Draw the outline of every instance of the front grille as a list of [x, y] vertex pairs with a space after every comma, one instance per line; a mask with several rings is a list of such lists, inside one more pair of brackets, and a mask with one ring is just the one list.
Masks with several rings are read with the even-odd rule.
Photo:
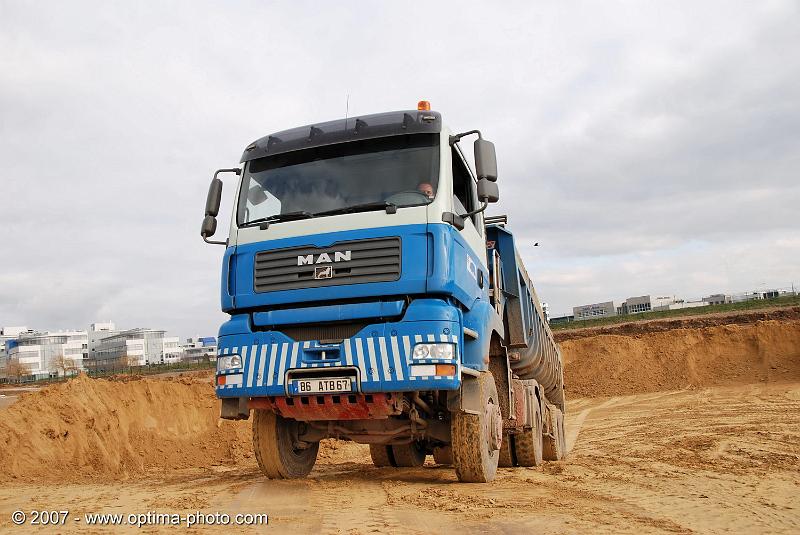
[[310, 341], [339, 341], [350, 338], [354, 336], [365, 327], [369, 324], [365, 322], [350, 322], [325, 325], [305, 325], [280, 327], [275, 329], [297, 342]]
[[395, 281], [401, 277], [401, 241], [399, 237], [390, 237], [341, 242], [325, 248], [309, 247], [301, 247], [259, 252], [255, 256], [254, 279], [254, 288], [257, 293], [265, 292], [306, 288], [313, 288], [349, 284]]

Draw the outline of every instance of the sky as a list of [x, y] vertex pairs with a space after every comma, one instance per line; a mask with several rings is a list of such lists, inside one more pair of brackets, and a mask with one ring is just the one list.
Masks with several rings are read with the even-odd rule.
[[[490, 207], [489, 214], [506, 214], [541, 299], [558, 315], [578, 305], [647, 294], [686, 297], [800, 284], [800, 9], [794, 1], [552, 2], [159, 2], [0, 2], [0, 326], [22, 325], [43, 330], [86, 328], [91, 322], [113, 320], [120, 328], [159, 327], [182, 337], [213, 334], [226, 317], [219, 309], [219, 273], [223, 248], [204, 244], [198, 235], [208, 183], [214, 169], [236, 166], [246, 144], [273, 131], [344, 117], [348, 97], [350, 116], [415, 107], [417, 101], [426, 98], [456, 132], [478, 128], [497, 146], [501, 202]], [[230, 203], [233, 184], [228, 178], [222, 204]], [[228, 219], [223, 213], [219, 235], [226, 234]]]

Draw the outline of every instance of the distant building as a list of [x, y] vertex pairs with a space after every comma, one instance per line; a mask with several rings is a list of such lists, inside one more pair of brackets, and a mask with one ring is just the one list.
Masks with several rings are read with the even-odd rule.
[[217, 342], [215, 337], [196, 337], [187, 339], [185, 343], [181, 346], [183, 351], [181, 359], [185, 361], [197, 363], [204, 362], [215, 361], [217, 352]]
[[96, 365], [100, 370], [118, 366], [139, 366], [165, 364], [179, 362], [183, 350], [178, 343], [178, 337], [167, 337], [165, 331], [161, 330], [137, 328], [115, 333], [100, 340], [96, 353]]
[[669, 310], [670, 306], [683, 301], [678, 299], [674, 296], [658, 296], [650, 299], [651, 309], [655, 311], [658, 310]]
[[719, 305], [731, 303], [731, 296], [723, 294], [714, 294], [703, 298], [702, 301], [710, 305]]
[[549, 325], [554, 325], [568, 323], [575, 321], [574, 315], [566, 315], [562, 316], [554, 317], [549, 320]]
[[[24, 332], [19, 334], [14, 344], [9, 346], [7, 358], [15, 360], [28, 366], [33, 378], [39, 379], [62, 376], [66, 373], [84, 370], [84, 361], [88, 356], [88, 339], [86, 331], [60, 331], [58, 332]], [[65, 362], [69, 369], [68, 371], [61, 367]]]
[[573, 316], [575, 321], [594, 319], [617, 315], [617, 310], [612, 301], [600, 303], [591, 304], [573, 307]]
[[676, 302], [671, 304], [666, 308], [669, 310], [673, 310], [699, 307], [708, 306], [709, 303], [702, 301], [686, 301], [680, 300]]
[[652, 303], [649, 295], [645, 295], [647, 296], [632, 297], [627, 298], [617, 309], [617, 314], [623, 315], [626, 314], [633, 314], [647, 312], [652, 310]]
[[102, 323], [92, 323], [88, 332], [88, 357], [91, 369], [92, 367], [93, 369], [97, 360], [97, 353], [103, 339], [119, 333], [116, 329], [114, 322], [104, 322]]
[[549, 323], [550, 315], [550, 308], [548, 303], [544, 302], [543, 302], [541, 306], [545, 317], [545, 321]]
[[10, 348], [16, 345], [16, 339], [22, 332], [29, 332], [28, 327], [0, 327], [0, 379], [4, 379], [7, 376], [5, 372], [8, 359]]

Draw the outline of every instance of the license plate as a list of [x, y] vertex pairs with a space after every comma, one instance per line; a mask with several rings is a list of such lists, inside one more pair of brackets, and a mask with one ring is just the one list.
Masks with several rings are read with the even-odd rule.
[[348, 378], [316, 378], [312, 379], [301, 379], [293, 380], [291, 384], [291, 393], [295, 395], [350, 392], [352, 391], [352, 379]]

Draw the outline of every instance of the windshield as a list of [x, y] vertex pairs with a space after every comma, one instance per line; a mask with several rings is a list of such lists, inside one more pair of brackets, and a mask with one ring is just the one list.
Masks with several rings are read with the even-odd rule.
[[[423, 205], [431, 202], [435, 196], [438, 183], [439, 165], [438, 134], [413, 134], [350, 142], [295, 151], [253, 160], [246, 167], [238, 205], [237, 220], [240, 226], [256, 220], [282, 220], [297, 219], [297, 213], [306, 217], [328, 215], [364, 209], [381, 209], [388, 205], [394, 205], [398, 207]], [[279, 217], [289, 213], [292, 217]]]

